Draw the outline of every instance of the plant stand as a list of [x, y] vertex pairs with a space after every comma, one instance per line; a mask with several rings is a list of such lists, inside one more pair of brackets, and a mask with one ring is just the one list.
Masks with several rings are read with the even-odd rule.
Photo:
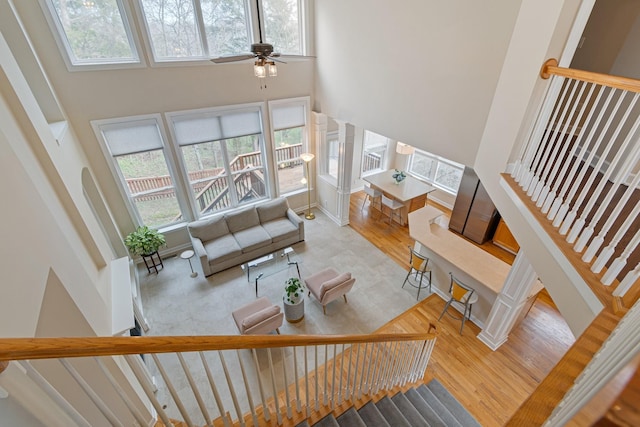
[[142, 255], [146, 268], [147, 266], [148, 273], [151, 273], [151, 269], [155, 269], [155, 273], [157, 274], [159, 265], [162, 269], [164, 267], [162, 260], [158, 252], [157, 251], [147, 255]]
[[294, 304], [290, 304], [283, 300], [284, 314], [287, 321], [291, 323], [296, 323], [301, 321], [304, 317], [304, 299], [301, 299], [298, 303]]

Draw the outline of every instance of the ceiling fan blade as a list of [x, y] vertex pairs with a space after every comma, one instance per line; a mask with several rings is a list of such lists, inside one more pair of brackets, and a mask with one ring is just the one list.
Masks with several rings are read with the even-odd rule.
[[255, 58], [257, 56], [253, 54], [244, 54], [246, 55], [227, 56], [212, 58], [210, 60], [215, 63], [224, 63], [240, 61], [251, 59]]
[[283, 60], [279, 59], [276, 58], [280, 56], [280, 54], [275, 53], [267, 57], [267, 60], [269, 60], [280, 63], [286, 64], [287, 63]]

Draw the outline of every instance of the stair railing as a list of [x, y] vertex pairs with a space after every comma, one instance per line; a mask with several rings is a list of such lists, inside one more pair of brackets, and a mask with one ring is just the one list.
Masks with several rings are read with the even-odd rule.
[[[71, 358], [91, 358], [109, 381], [138, 423], [143, 424], [144, 420], [129, 400], [123, 388], [104, 366], [103, 359], [112, 356], [125, 359], [161, 420], [166, 426], [173, 425], [171, 419], [181, 418], [187, 426], [223, 424], [244, 426], [250, 418], [254, 425], [274, 419], [281, 426], [285, 419], [304, 419], [328, 407], [332, 409], [346, 401], [352, 401], [423, 379], [437, 335], [434, 325], [430, 325], [429, 332], [420, 334], [384, 334], [317, 336], [296, 335], [292, 336], [210, 336], [83, 338], [36, 338], [0, 339], [0, 361], [22, 361], [28, 364], [32, 360], [57, 359], [109, 422], [114, 425], [121, 425], [111, 408], [73, 366], [67, 360]], [[158, 394], [171, 397], [176, 409], [173, 414], [167, 411]], [[147, 370], [162, 379], [162, 384], [153, 384]], [[139, 355], [151, 355], [144, 358], [147, 365]], [[319, 367], [318, 360], [325, 360]]]
[[594, 274], [602, 273], [600, 280], [603, 286], [616, 285], [615, 289], [607, 291], [627, 309], [635, 302], [640, 291], [640, 204], [633, 197], [640, 183], [640, 80], [559, 67], [556, 60], [552, 59], [545, 63], [540, 76], [551, 80], [543, 106], [510, 175], [540, 211], [581, 257]]

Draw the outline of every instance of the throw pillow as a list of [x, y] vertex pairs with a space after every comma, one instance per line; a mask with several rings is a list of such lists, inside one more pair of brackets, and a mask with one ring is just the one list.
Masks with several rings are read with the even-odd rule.
[[198, 238], [202, 241], [205, 242], [218, 238], [229, 233], [229, 229], [223, 216], [218, 216], [194, 222], [193, 222], [188, 225], [188, 230], [191, 236]]
[[281, 311], [280, 306], [275, 305], [270, 307], [265, 308], [245, 318], [242, 323], [242, 327], [243, 331], [249, 329], [266, 320], [276, 315]]

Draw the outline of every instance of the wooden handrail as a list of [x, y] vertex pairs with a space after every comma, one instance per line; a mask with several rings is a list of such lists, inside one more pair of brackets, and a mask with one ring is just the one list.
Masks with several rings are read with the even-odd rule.
[[583, 81], [634, 92], [640, 92], [640, 80], [626, 77], [610, 75], [582, 70], [559, 67], [557, 59], [551, 58], [544, 63], [542, 68], [540, 74], [543, 79], [548, 79], [551, 75], [555, 75]]
[[43, 359], [69, 357], [84, 357], [177, 352], [209, 351], [237, 349], [271, 348], [294, 346], [341, 344], [404, 341], [413, 341], [434, 339], [437, 335], [435, 327], [432, 323], [428, 333], [414, 334], [381, 334], [347, 335], [284, 335], [272, 336], [268, 335], [242, 336], [231, 335], [213, 336], [111, 337], [79, 337], [43, 338], [10, 338], [0, 339], [0, 361]]

